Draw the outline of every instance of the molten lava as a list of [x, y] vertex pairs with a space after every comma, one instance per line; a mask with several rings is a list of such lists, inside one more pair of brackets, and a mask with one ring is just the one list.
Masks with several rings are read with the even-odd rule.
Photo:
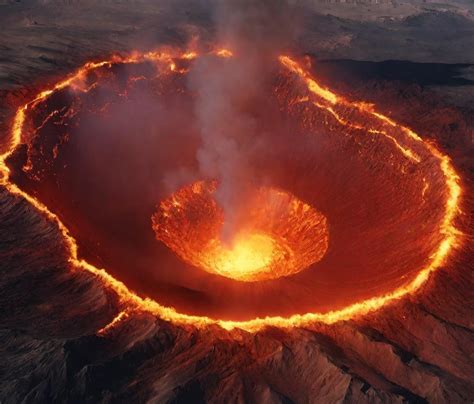
[[270, 270], [276, 260], [281, 259], [280, 257], [290, 253], [278, 245], [272, 237], [264, 233], [250, 232], [241, 232], [236, 235], [229, 245], [225, 245], [218, 239], [214, 239], [209, 242], [207, 249], [203, 251], [203, 261], [207, 264], [206, 268], [210, 273], [214, 272], [223, 276], [233, 279], [245, 281], [257, 281], [279, 277], [279, 272]]
[[[243, 320], [228, 319], [207, 315], [193, 315], [152, 299], [141, 297], [110, 273], [86, 261], [64, 219], [42, 197], [14, 179], [21, 164], [9, 165], [24, 143], [28, 147], [28, 155], [22, 170], [33, 179], [54, 165], [48, 161], [35, 171], [35, 164], [43, 162], [44, 155], [32, 156], [32, 136], [28, 128], [37, 126], [37, 131], [49, 121], [63, 114], [75, 115], [74, 109], [49, 111], [45, 106], [55, 95], [69, 89], [73, 94], [86, 94], [93, 91], [99, 84], [101, 72], [107, 75], [117, 66], [156, 63], [159, 78], [187, 74], [193, 61], [201, 56], [194, 52], [167, 51], [163, 52], [135, 53], [127, 57], [116, 56], [108, 60], [86, 64], [76, 72], [41, 92], [19, 108], [11, 125], [11, 131], [6, 150], [0, 156], [0, 183], [11, 194], [24, 199], [46, 218], [55, 223], [62, 235], [71, 267], [91, 272], [119, 297], [121, 313], [144, 310], [170, 321], [201, 326], [216, 324], [228, 329], [239, 327], [254, 332], [266, 326], [295, 327], [318, 321], [330, 324], [369, 313], [420, 289], [434, 272], [446, 263], [461, 241], [461, 234], [455, 226], [462, 195], [460, 180], [448, 156], [410, 129], [376, 111], [373, 105], [351, 101], [322, 86], [300, 63], [287, 55], [278, 58], [286, 84], [273, 92], [281, 99], [282, 108], [312, 134], [324, 127], [334, 150], [352, 150], [351, 158], [360, 160], [361, 173], [370, 170], [384, 180], [369, 184], [362, 190], [349, 194], [339, 209], [329, 200], [321, 210], [318, 202], [302, 197], [307, 203], [297, 198], [300, 193], [287, 191], [287, 187], [259, 188], [248, 204], [250, 209], [231, 245], [222, 244], [219, 235], [224, 215], [212, 197], [213, 185], [206, 183], [196, 183], [182, 189], [161, 203], [153, 218], [153, 226], [157, 238], [162, 241], [184, 261], [207, 272], [234, 280], [251, 281], [238, 284], [253, 285], [259, 280], [282, 282], [299, 277], [304, 285], [305, 275], [312, 271], [312, 266], [327, 263], [334, 247], [341, 243], [341, 256], [352, 247], [353, 257], [364, 258], [354, 246], [357, 237], [346, 237], [345, 229], [336, 231], [340, 214], [358, 212], [364, 199], [350, 206], [350, 198], [384, 185], [396, 196], [392, 189], [410, 189], [409, 198], [400, 198], [396, 204], [407, 204], [397, 213], [374, 223], [377, 213], [384, 214], [378, 207], [368, 221], [363, 210], [361, 216], [346, 214], [357, 234], [365, 222], [361, 239], [368, 238], [367, 249], [375, 245], [370, 262], [380, 275], [392, 274], [379, 289], [371, 288], [376, 276], [361, 281], [366, 287], [364, 297], [340, 307], [323, 310], [312, 308], [281, 315], [275, 314]], [[396, 233], [398, 245], [410, 237], [407, 248], [410, 254], [418, 253], [413, 261], [404, 252], [402, 257], [384, 241]], [[209, 53], [227, 61], [234, 57], [231, 52], [222, 49]], [[46, 114], [36, 126], [31, 123], [33, 116], [46, 110]], [[384, 189], [373, 195], [371, 202], [384, 201]], [[426, 215], [418, 226], [411, 226], [417, 215]], [[334, 195], [347, 188], [347, 183], [341, 182]], [[119, 314], [111, 326], [119, 323], [125, 314]], [[346, 265], [356, 265], [358, 260], [342, 261]], [[331, 225], [331, 249], [329, 243], [328, 221]], [[140, 83], [142, 76], [135, 76], [131, 82]], [[58, 153], [57, 146], [51, 153], [54, 159]], [[349, 279], [348, 284], [355, 285], [357, 279]], [[329, 274], [338, 267], [325, 268]], [[383, 250], [380, 258], [376, 253]], [[432, 201], [428, 211], [426, 205]]]
[[153, 217], [153, 226], [157, 238], [162, 241], [187, 263], [209, 272], [240, 281], [257, 281], [273, 279], [295, 274], [305, 269], [322, 258], [328, 247], [328, 231], [326, 218], [315, 209], [287, 192], [271, 188], [261, 188], [251, 196], [251, 200], [245, 201], [245, 214], [241, 218], [238, 231], [228, 245], [221, 241], [220, 233], [224, 220], [224, 213], [212, 196], [216, 188], [216, 183], [199, 182], [183, 188], [161, 203], [158, 211]]

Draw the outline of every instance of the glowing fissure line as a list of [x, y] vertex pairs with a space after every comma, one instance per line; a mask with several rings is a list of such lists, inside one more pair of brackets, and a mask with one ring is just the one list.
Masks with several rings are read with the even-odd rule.
[[[6, 164], [7, 159], [20, 143], [27, 110], [43, 101], [56, 91], [66, 88], [92, 70], [116, 63], [138, 63], [142, 61], [157, 61], [170, 63], [180, 56], [156, 52], [150, 52], [145, 54], [134, 54], [128, 58], [114, 57], [111, 60], [86, 64], [73, 75], [49, 89], [40, 92], [38, 96], [17, 110], [12, 126], [10, 144], [6, 152], [0, 155], [0, 183], [12, 194], [22, 197], [33, 206], [48, 219], [56, 223], [63, 236], [69, 255], [68, 259], [72, 266], [86, 270], [100, 278], [105, 285], [116, 292], [125, 311], [134, 309], [148, 311], [164, 320], [201, 327], [214, 324], [229, 330], [237, 328], [255, 332], [267, 326], [286, 327], [307, 326], [314, 322], [333, 323], [346, 320], [372, 312], [408, 294], [416, 292], [428, 279], [431, 274], [446, 262], [448, 255], [460, 242], [461, 234], [453, 225], [459, 210], [461, 194], [460, 180], [451, 163], [450, 158], [442, 153], [433, 145], [422, 140], [415, 132], [398, 124], [389, 118], [372, 110], [372, 106], [361, 103], [352, 104], [329, 90], [322, 87], [295, 61], [287, 56], [281, 56], [279, 59], [282, 64], [305, 81], [309, 90], [314, 94], [321, 97], [331, 104], [351, 105], [371, 114], [390, 126], [399, 128], [408, 136], [420, 143], [440, 162], [440, 168], [445, 178], [448, 195], [445, 205], [445, 214], [438, 230], [443, 237], [427, 266], [421, 269], [416, 277], [408, 284], [384, 295], [371, 298], [350, 305], [342, 309], [321, 313], [298, 314], [287, 317], [275, 316], [242, 321], [223, 320], [180, 313], [171, 307], [166, 307], [149, 298], [142, 298], [129, 289], [124, 283], [116, 279], [105, 270], [98, 268], [78, 257], [78, 248], [77, 243], [59, 217], [48, 209], [44, 204], [18, 187], [9, 180], [10, 171]], [[180, 57], [188, 61], [197, 57], [197, 53], [189, 52]], [[120, 313], [112, 323], [116, 324], [126, 315]], [[229, 57], [232, 53], [222, 52], [223, 57]]]
[[124, 310], [120, 312], [112, 319], [112, 321], [105, 326], [99, 330], [98, 330], [96, 334], [99, 335], [104, 335], [106, 334], [123, 320], [129, 317], [129, 314], [127, 310]]
[[[421, 162], [421, 158], [415, 153], [411, 150], [403, 147], [395, 138], [384, 131], [380, 130], [373, 129], [369, 129], [368, 132], [370, 133], [382, 135], [392, 141], [395, 146], [408, 158], [412, 160], [417, 163]], [[349, 127], [355, 129], [362, 130], [365, 128], [360, 125], [352, 124], [346, 120], [343, 119], [333, 108], [329, 106], [325, 106], [315, 101], [312, 103], [320, 109], [324, 109], [327, 111], [341, 124]]]
[[[371, 104], [361, 103], [352, 103], [346, 100], [342, 97], [321, 86], [303, 69], [297, 63], [287, 56], [280, 56], [279, 61], [290, 71], [296, 74], [304, 80], [310, 92], [333, 105], [346, 105], [350, 107], [355, 107], [360, 111], [371, 114], [393, 127], [398, 125], [396, 123], [383, 115], [373, 111]], [[370, 133], [377, 133], [382, 135], [393, 142], [396, 147], [408, 158], [417, 163], [421, 161], [420, 157], [410, 149], [405, 148], [392, 136], [385, 131], [379, 130], [369, 130]], [[337, 121], [343, 125], [356, 129], [364, 129], [362, 126], [353, 124], [344, 119], [329, 105], [324, 105], [315, 101], [314, 100], [313, 105], [325, 110], [334, 116]], [[406, 128], [401, 128], [412, 138], [422, 141], [420, 137], [413, 133], [407, 133]], [[302, 102], [310, 99], [302, 98]]]

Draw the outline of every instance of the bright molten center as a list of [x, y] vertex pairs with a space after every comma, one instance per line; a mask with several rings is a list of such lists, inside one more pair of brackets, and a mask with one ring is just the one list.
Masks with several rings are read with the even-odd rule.
[[203, 253], [208, 255], [207, 260], [215, 269], [221, 275], [236, 279], [245, 280], [257, 276], [261, 273], [272, 263], [275, 252], [275, 241], [268, 235], [261, 233], [254, 233], [252, 234], [238, 234], [231, 245], [227, 246], [217, 241], [211, 242], [208, 250]]
[[181, 189], [165, 200], [161, 202], [157, 212], [152, 217], [153, 226], [157, 239], [162, 241], [185, 262], [208, 272], [236, 280], [250, 282], [274, 279], [295, 274], [305, 269], [322, 258], [328, 247], [328, 230], [325, 216], [290, 193], [270, 187], [261, 187], [245, 204], [245, 215], [241, 220], [238, 231], [230, 243], [223, 243], [220, 236], [225, 214], [212, 196], [216, 189], [216, 183], [197, 182]]

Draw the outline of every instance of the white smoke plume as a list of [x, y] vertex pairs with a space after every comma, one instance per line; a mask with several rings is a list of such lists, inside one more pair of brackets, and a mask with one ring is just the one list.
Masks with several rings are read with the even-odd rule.
[[252, 167], [252, 152], [259, 140], [259, 126], [258, 117], [262, 115], [261, 109], [265, 103], [265, 89], [276, 55], [286, 47], [294, 35], [296, 8], [289, 1], [275, 0], [237, 0], [217, 2], [216, 13], [217, 43], [231, 50], [236, 56], [224, 62], [218, 58], [209, 57], [200, 59], [191, 74], [189, 84], [191, 90], [197, 93], [195, 112], [197, 122], [201, 135], [202, 143], [197, 155], [201, 176], [219, 180], [219, 187], [216, 193], [216, 199], [224, 211], [225, 220], [222, 232], [222, 241], [229, 242], [238, 229], [239, 216], [245, 213], [245, 202], [248, 196], [261, 180]]

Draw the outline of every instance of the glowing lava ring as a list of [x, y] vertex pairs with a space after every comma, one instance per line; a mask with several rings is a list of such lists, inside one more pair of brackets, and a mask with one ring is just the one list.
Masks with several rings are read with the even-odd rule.
[[[120, 299], [122, 310], [112, 324], [121, 319], [129, 310], [141, 310], [150, 312], [165, 320], [198, 326], [217, 324], [227, 329], [239, 328], [251, 331], [256, 331], [266, 326], [290, 327], [301, 326], [316, 322], [332, 323], [345, 320], [371, 312], [410, 293], [416, 292], [427, 280], [432, 273], [442, 266], [460, 241], [460, 234], [454, 224], [459, 209], [461, 194], [459, 179], [448, 156], [442, 153], [436, 146], [423, 140], [418, 134], [376, 111], [373, 106], [360, 102], [352, 102], [322, 86], [296, 61], [288, 56], [279, 56], [279, 62], [294, 79], [305, 87], [307, 95], [293, 100], [306, 106], [304, 108], [314, 108], [324, 112], [327, 117], [350, 130], [362, 129], [363, 125], [357, 120], [357, 116], [364, 116], [369, 122], [364, 123], [364, 130], [372, 136], [380, 137], [391, 143], [395, 151], [413, 164], [422, 164], [426, 158], [437, 162], [433, 169], [440, 170], [443, 180], [442, 184], [436, 184], [444, 187], [444, 209], [437, 228], [437, 244], [427, 263], [417, 270], [417, 275], [409, 282], [385, 294], [366, 299], [337, 310], [325, 312], [310, 312], [283, 317], [273, 316], [242, 321], [224, 320], [181, 313], [173, 308], [165, 306], [152, 299], [140, 297], [111, 275], [104, 269], [97, 268], [79, 256], [77, 243], [59, 217], [42, 202], [23, 190], [10, 179], [11, 173], [6, 161], [23, 142], [23, 130], [28, 112], [47, 100], [52, 94], [69, 87], [80, 86], [85, 76], [98, 69], [120, 64], [133, 64], [151, 61], [166, 65], [171, 72], [182, 72], [176, 62], [193, 60], [199, 56], [191, 51], [183, 54], [164, 52], [150, 52], [144, 54], [136, 53], [128, 57], [117, 56], [105, 61], [88, 63], [70, 76], [51, 87], [41, 92], [29, 102], [18, 108], [11, 127], [11, 137], [7, 149], [0, 157], [1, 184], [13, 195], [22, 197], [47, 218], [57, 224], [69, 253], [69, 261], [73, 266], [90, 272], [99, 278], [106, 286], [115, 291]], [[221, 57], [228, 57], [232, 54], [228, 51], [222, 50], [212, 53]], [[355, 118], [349, 122], [346, 118], [348, 110]]]

